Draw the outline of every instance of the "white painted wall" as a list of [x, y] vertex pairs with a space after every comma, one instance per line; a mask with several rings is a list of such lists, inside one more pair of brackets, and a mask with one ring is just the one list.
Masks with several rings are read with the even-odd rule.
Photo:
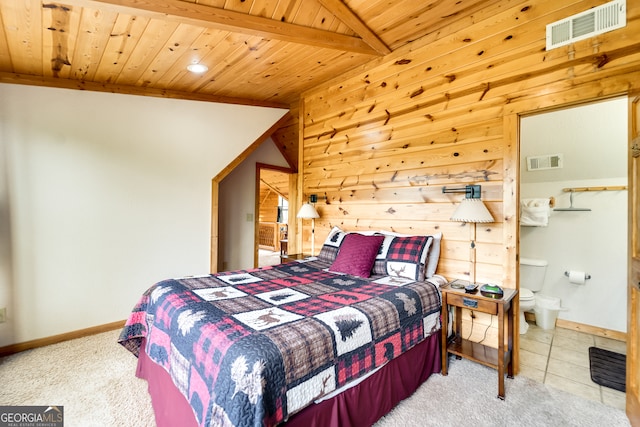
[[255, 211], [255, 195], [256, 163], [262, 163], [277, 166], [288, 167], [287, 162], [270, 138], [265, 142], [226, 177], [220, 184], [219, 205], [220, 220], [219, 225], [219, 232], [221, 244], [223, 248], [223, 260], [220, 270], [229, 270], [248, 269], [254, 267], [254, 245], [256, 212]]
[[39, 338], [125, 319], [143, 291], [157, 281], [170, 277], [209, 272], [211, 201], [211, 179], [284, 114], [286, 110], [56, 89], [0, 84], [0, 145], [5, 148], [8, 170], [12, 279], [7, 283], [0, 282], [0, 307], [8, 307], [9, 322], [0, 325], [0, 346]]
[[[626, 332], [627, 258], [627, 191], [575, 192], [574, 207], [591, 208], [591, 212], [566, 212], [552, 211], [548, 227], [520, 227], [520, 257], [546, 259], [549, 264], [541, 294], [558, 297], [566, 311], [559, 312], [560, 319], [622, 332]], [[521, 198], [556, 197], [557, 207], [569, 207], [569, 193], [562, 192], [562, 188], [627, 185], [627, 98], [620, 98], [579, 107], [523, 118], [521, 122]], [[527, 172], [526, 167], [526, 156], [564, 153], [564, 168], [555, 170]], [[570, 270], [584, 271], [592, 276], [584, 285], [571, 284], [563, 272]]]

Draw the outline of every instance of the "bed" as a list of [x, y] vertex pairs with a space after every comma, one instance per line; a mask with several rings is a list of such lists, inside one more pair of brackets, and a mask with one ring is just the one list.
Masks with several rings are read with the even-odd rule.
[[370, 425], [408, 396], [433, 373], [440, 371], [440, 285], [447, 281], [435, 274], [441, 235], [407, 236], [379, 232], [367, 234], [345, 232], [335, 227], [328, 236], [318, 256], [263, 268], [164, 280], [149, 288], [134, 307], [119, 338], [120, 343], [138, 357], [137, 375], [147, 380], [158, 426], [208, 426], [341, 425]]

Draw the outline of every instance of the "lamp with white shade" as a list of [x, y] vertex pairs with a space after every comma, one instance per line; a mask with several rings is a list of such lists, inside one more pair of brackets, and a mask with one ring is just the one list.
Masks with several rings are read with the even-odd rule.
[[311, 203], [308, 202], [303, 204], [298, 213], [296, 218], [305, 219], [311, 219], [312, 221], [311, 249], [311, 256], [315, 255], [315, 218], [319, 218], [319, 214], [315, 208]]
[[442, 193], [465, 193], [465, 197], [458, 206], [452, 215], [450, 219], [454, 221], [469, 223], [473, 223], [471, 243], [471, 252], [472, 274], [470, 283], [475, 285], [476, 275], [475, 243], [476, 237], [476, 223], [489, 223], [494, 222], [494, 218], [488, 210], [480, 198], [481, 194], [481, 185], [468, 185], [463, 188], [449, 188], [443, 187]]

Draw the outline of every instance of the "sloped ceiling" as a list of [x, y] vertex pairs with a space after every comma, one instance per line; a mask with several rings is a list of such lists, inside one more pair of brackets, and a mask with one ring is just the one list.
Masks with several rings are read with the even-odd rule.
[[[392, 0], [68, 0], [61, 1], [23, 0], [0, 0], [0, 82], [20, 83], [143, 95], [281, 107], [289, 107], [297, 101], [301, 93], [344, 72], [390, 52], [444, 26], [461, 15], [470, 13], [495, 0], [442, 0], [438, 1]], [[208, 71], [201, 74], [190, 73], [185, 67], [196, 63], [207, 65]]]
[[[273, 140], [294, 171], [298, 168], [298, 101], [302, 93], [342, 74], [383, 56], [427, 34], [436, 32], [450, 23], [499, 0], [231, 0], [0, 0], [0, 82], [149, 96], [291, 109], [287, 119], [272, 135]], [[203, 64], [209, 68], [205, 73], [195, 74], [186, 70], [190, 64]]]

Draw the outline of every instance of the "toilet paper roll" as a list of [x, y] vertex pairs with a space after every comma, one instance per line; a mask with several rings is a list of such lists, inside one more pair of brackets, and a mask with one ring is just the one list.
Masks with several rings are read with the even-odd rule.
[[581, 284], [585, 284], [586, 278], [586, 273], [582, 271], [570, 271], [569, 274], [569, 279], [570, 283], [578, 284], [583, 285]]

